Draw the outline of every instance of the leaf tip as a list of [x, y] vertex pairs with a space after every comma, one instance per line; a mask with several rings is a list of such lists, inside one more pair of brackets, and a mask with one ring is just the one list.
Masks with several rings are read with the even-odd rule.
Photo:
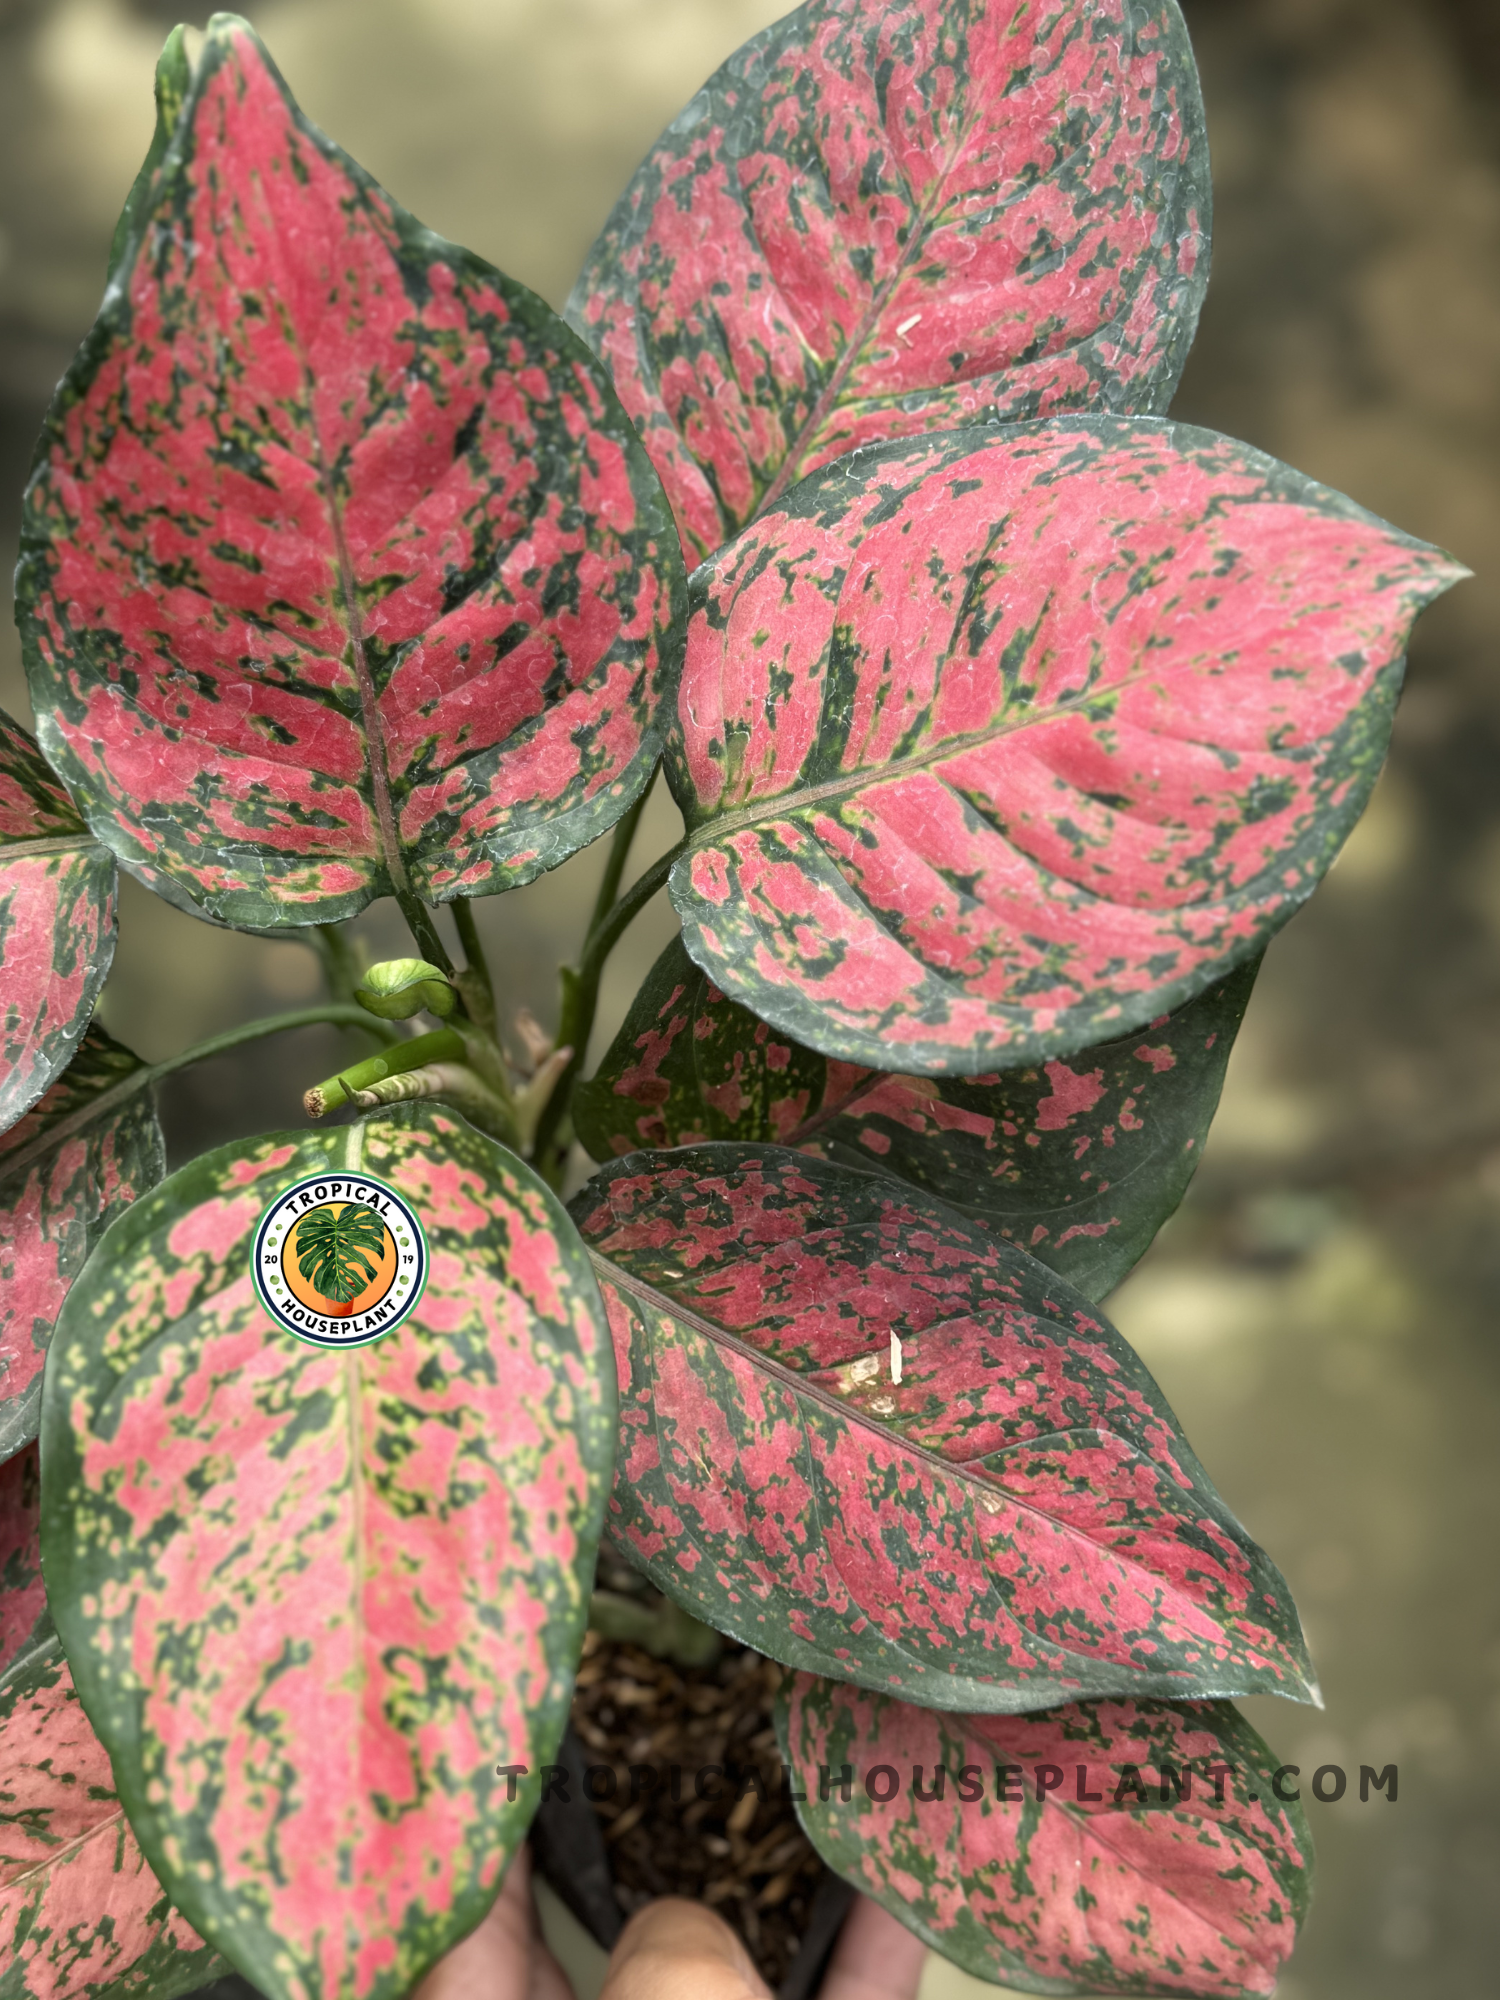
[[1442, 559], [1433, 566], [1434, 595], [1438, 595], [1464, 581], [1473, 579], [1475, 573], [1468, 565], [1445, 551], [1438, 551]]
[[1417, 558], [1409, 577], [1408, 585], [1414, 617], [1458, 584], [1472, 578], [1475, 573], [1469, 566], [1440, 546], [1402, 535], [1401, 540], [1407, 552]]

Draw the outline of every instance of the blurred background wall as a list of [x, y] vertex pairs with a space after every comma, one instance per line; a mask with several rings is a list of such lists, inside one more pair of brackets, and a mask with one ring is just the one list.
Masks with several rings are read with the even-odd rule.
[[[1312, 1806], [1322, 1876], [1314, 1914], [1283, 1991], [1302, 2000], [1489, 2000], [1500, 1960], [1500, 1342], [1500, 272], [1500, 0], [1186, 0], [1204, 77], [1216, 179], [1215, 278], [1175, 415], [1242, 436], [1460, 555], [1478, 574], [1421, 621], [1388, 775], [1327, 885], [1273, 946], [1233, 1062], [1220, 1121], [1189, 1202], [1111, 1308], [1160, 1379], [1222, 1491], [1290, 1577], [1324, 1681], [1326, 1712], [1251, 1702], [1255, 1723], [1290, 1761], [1399, 1764], [1400, 1801]], [[307, 109], [416, 213], [561, 304], [588, 243], [644, 147], [714, 65], [782, 8], [773, 0], [270, 0], [250, 12]], [[152, 64], [176, 0], [0, 0], [0, 534], [9, 570], [20, 486], [43, 407], [97, 303], [109, 232], [150, 133]], [[316, 990], [311, 953], [224, 934], [171, 911], [128, 882], [105, 1022], [147, 1056]], [[341, 1057], [317, 1031], [172, 1087], [165, 1108], [175, 1159], [236, 1133], [296, 1122], [302, 1086]], [[508, 1000], [552, 1017], [555, 964], [577, 941], [599, 860], [588, 853], [539, 885], [481, 907]], [[669, 928], [661, 905], [620, 950], [599, 1029], [608, 1034]], [[0, 703], [28, 719], [15, 636], [0, 634]], [[642, 861], [674, 839], [674, 809], [654, 801]], [[360, 921], [375, 951], [401, 937], [379, 909]]]

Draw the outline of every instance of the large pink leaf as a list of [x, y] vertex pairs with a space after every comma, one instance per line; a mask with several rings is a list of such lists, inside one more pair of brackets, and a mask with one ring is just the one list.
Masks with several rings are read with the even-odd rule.
[[115, 938], [115, 863], [109, 852], [94, 841], [27, 733], [0, 711], [0, 1132], [17, 1120], [67, 1065], [88, 1023], [113, 954]]
[[705, 557], [802, 475], [864, 442], [1069, 409], [1165, 411], [1188, 350], [1208, 272], [1209, 180], [1201, 101], [1190, 47], [1175, 0], [1067, 0], [1043, 9], [975, 0], [813, 0], [752, 39], [715, 74], [649, 153], [590, 254], [569, 305], [570, 318], [596, 343], [663, 476], [691, 560]]
[[604, 1168], [572, 1204], [600, 1276], [615, 1338], [622, 1421], [610, 1533], [661, 1589], [701, 1617], [777, 1659], [946, 1708], [1010, 1712], [1106, 1693], [1201, 1696], [1266, 1690], [1315, 1700], [1296, 1615], [1281, 1577], [1216, 1495], [1150, 1376], [1114, 1328], [1056, 1275], [957, 1210], [893, 1183], [777, 1148], [722, 1144], [629, 1156]]
[[109, 1759], [83, 1712], [56, 1640], [0, 1684], [0, 1980], [8, 2000], [173, 2000], [227, 1973], [230, 1969], [174, 1909], [141, 1852], [114, 1789]]
[[[98, 833], [135, 873], [178, 904], [250, 927], [340, 918], [394, 888], [440, 900], [524, 882], [598, 835], [629, 807], [654, 766], [682, 573], [675, 535], [657, 479], [597, 360], [537, 297], [417, 223], [304, 118], [245, 22], [216, 15], [161, 162], [135, 189], [103, 308], [50, 412], [27, 502], [18, 602], [41, 739]], [[174, 44], [168, 47], [162, 118], [177, 105]]]
[[971, 1074], [1062, 1055], [1147, 1023], [1252, 956], [1310, 893], [1360, 813], [1384, 754], [1408, 627], [1419, 608], [1467, 571], [1246, 445], [1158, 420], [1068, 419], [870, 448], [809, 479], [692, 578], [695, 605], [668, 768], [691, 841], [670, 879], [688, 950], [722, 990], [795, 1039], [828, 1055], [882, 1069]]
[[1102, 1299], [1121, 1281], [1177, 1206], [1197, 1165], [1257, 967], [1245, 967], [1148, 1029], [1041, 1067], [968, 1078], [891, 1075], [834, 1060], [794, 1044], [721, 993], [674, 939], [657, 961], [594, 1078], [576, 1090], [571, 1107], [576, 1135], [598, 1161], [635, 1151], [715, 1140], [772, 1141], [911, 1183], [980, 1219], [1059, 1272], [1090, 1299]]
[[[784, 1757], [806, 1799], [798, 1814], [826, 1861], [935, 1948], [981, 1979], [1041, 1993], [1229, 1995], [1270, 1994], [1308, 1908], [1313, 1852], [1303, 1810], [1274, 1797], [1275, 1756], [1229, 1704], [1103, 1701], [1021, 1716], [941, 1715], [831, 1681], [798, 1674], [784, 1688], [777, 1717]], [[851, 1774], [849, 1803], [840, 1795], [845, 1766]]]
[[[587, 1258], [557, 1200], [529, 1169], [446, 1111], [410, 1107], [347, 1132], [275, 1135], [226, 1147], [177, 1172], [118, 1222], [71, 1293], [49, 1352], [43, 1422], [43, 1548], [51, 1607], [90, 1718], [106, 1742], [132, 1827], [173, 1900], [270, 2000], [395, 1999], [483, 1915], [536, 1804], [540, 1769], [562, 1737], [614, 1449], [614, 1395], [607, 1329]], [[248, 1267], [251, 1236], [268, 1200], [296, 1179], [343, 1169], [375, 1172], [414, 1203], [429, 1237], [430, 1273], [420, 1304], [395, 1332], [351, 1352], [309, 1345], [277, 1330], [256, 1300]], [[519, 1788], [501, 1772], [508, 1764], [531, 1767]]]
[[36, 1434], [46, 1347], [68, 1289], [107, 1225], [161, 1177], [165, 1168], [162, 1134], [148, 1095], [125, 1090], [143, 1066], [135, 1055], [91, 1024], [68, 1070], [20, 1122], [0, 1137], [0, 1461]]

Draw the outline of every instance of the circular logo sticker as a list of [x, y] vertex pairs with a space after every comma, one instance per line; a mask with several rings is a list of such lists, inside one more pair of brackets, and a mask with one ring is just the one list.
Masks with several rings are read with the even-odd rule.
[[419, 1302], [428, 1274], [428, 1246], [415, 1210], [394, 1188], [369, 1174], [328, 1173], [302, 1180], [279, 1195], [262, 1216], [253, 1242], [252, 1276], [260, 1301], [277, 1324], [303, 1341], [343, 1349], [367, 1344], [396, 1328]]

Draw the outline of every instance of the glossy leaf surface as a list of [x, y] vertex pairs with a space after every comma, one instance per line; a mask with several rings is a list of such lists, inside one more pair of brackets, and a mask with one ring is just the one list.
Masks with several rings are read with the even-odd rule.
[[1145, 1025], [1255, 954], [1316, 885], [1361, 810], [1384, 754], [1408, 627], [1418, 609], [1466, 571], [1247, 445], [1159, 420], [1071, 419], [872, 448], [810, 479], [693, 577], [694, 609], [668, 771], [691, 836], [670, 880], [689, 952], [722, 989], [801, 1043], [874, 1068], [971, 1075], [1048, 1059]]
[[900, 1180], [930, 1192], [997, 1230], [1098, 1301], [1120, 1282], [1176, 1207], [1197, 1164], [1257, 968], [1247, 966], [1147, 1030], [1038, 1068], [969, 1079], [889, 1075], [829, 1059], [794, 1044], [722, 994], [674, 939], [653, 968], [594, 1078], [574, 1095], [576, 1134], [598, 1161], [636, 1150], [722, 1140], [771, 1141]]
[[[1102, 1701], [1020, 1716], [944, 1716], [826, 1680], [798, 1674], [784, 1688], [777, 1718], [784, 1756], [808, 1795], [798, 1814], [827, 1862], [936, 1949], [979, 1978], [1042, 1993], [1269, 1995], [1307, 1909], [1313, 1850], [1303, 1810], [1275, 1799], [1270, 1781], [1279, 1761], [1229, 1704]], [[846, 1805], [831, 1784], [820, 1800], [819, 1768], [849, 1763], [858, 1775]], [[896, 1774], [900, 1791], [886, 1804], [870, 1798], [891, 1788], [889, 1776], [866, 1782], [880, 1764]], [[999, 1772], [1013, 1771], [1002, 1799]]]
[[1192, 338], [1208, 269], [1209, 175], [1197, 75], [1176, 0], [1069, 0], [1047, 9], [951, 0], [814, 0], [756, 36], [720, 69], [650, 151], [587, 260], [568, 311], [604, 357], [662, 475], [692, 562], [709, 554], [804, 474], [870, 441], [1072, 409], [1165, 411]]
[[94, 841], [29, 735], [0, 711], [0, 1132], [15, 1122], [67, 1065], [88, 1023], [111, 960], [115, 941], [115, 862], [107, 850]]
[[[349, 1133], [273, 1135], [219, 1149], [174, 1175], [123, 1218], [72, 1293], [49, 1358], [44, 1417], [43, 1545], [53, 1611], [90, 1716], [109, 1746], [132, 1826], [173, 1899], [270, 2000], [400, 1995], [483, 1914], [536, 1803], [536, 1774], [510, 1799], [497, 1766], [546, 1762], [564, 1729], [611, 1464], [615, 1407], [607, 1332], [588, 1261], [556, 1199], [527, 1168], [447, 1112], [414, 1105], [363, 1127], [363, 1162], [349, 1159]], [[373, 1344], [339, 1353], [275, 1330], [255, 1298], [248, 1266], [251, 1235], [268, 1201], [295, 1179], [363, 1165], [414, 1203], [430, 1242], [430, 1280], [410, 1319]]]
[[226, 1974], [230, 1969], [170, 1904], [133, 1836], [113, 1787], [109, 1758], [81, 1708], [56, 1639], [0, 1686], [0, 1974], [7, 2000], [174, 2000]]
[[889, 1182], [774, 1147], [720, 1145], [633, 1156], [606, 1166], [572, 1205], [599, 1272], [615, 1338], [622, 1424], [610, 1534], [659, 1587], [701, 1618], [777, 1659], [945, 1708], [1016, 1711], [1088, 1694], [1278, 1692], [1304, 1699], [1311, 1681], [1296, 1616], [1279, 1573], [1227, 1512], [1182, 1437], [1157, 1387], [1123, 1339], [1057, 1276], [958, 1211]]
[[52, 405], [27, 502], [18, 600], [40, 736], [99, 834], [140, 877], [175, 902], [222, 921], [254, 927], [337, 919], [404, 885], [433, 901], [528, 881], [604, 831], [633, 802], [655, 761], [682, 570], [668, 508], [643, 450], [594, 356], [536, 296], [418, 224], [304, 118], [246, 24], [216, 16], [160, 165], [132, 198], [128, 234], [100, 315]]
[[161, 1179], [166, 1167], [162, 1135], [149, 1095], [140, 1093], [118, 1102], [118, 1090], [144, 1067], [137, 1056], [92, 1025], [68, 1069], [31, 1111], [0, 1138], [0, 1460], [36, 1435], [46, 1348], [67, 1291], [108, 1224]]

